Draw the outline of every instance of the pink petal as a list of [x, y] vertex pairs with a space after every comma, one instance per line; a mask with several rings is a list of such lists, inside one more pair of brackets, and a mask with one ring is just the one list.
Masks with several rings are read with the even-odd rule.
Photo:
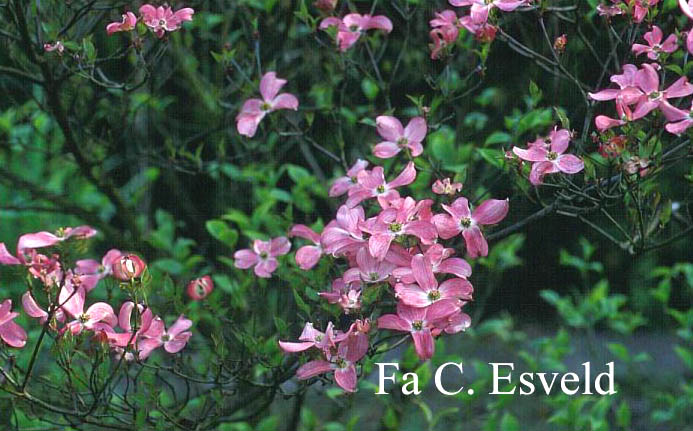
[[693, 93], [693, 85], [689, 83], [686, 76], [680, 78], [676, 81], [669, 87], [665, 90], [667, 98], [678, 98], [687, 96]]
[[475, 258], [479, 256], [487, 256], [488, 252], [488, 247], [487, 243], [478, 226], [471, 226], [471, 227], [463, 231], [463, 236], [465, 240], [467, 251], [470, 257]]
[[428, 360], [433, 356], [434, 352], [434, 341], [430, 329], [427, 328], [420, 331], [414, 331], [411, 333], [413, 338], [416, 352], [418, 356], [421, 360]]
[[404, 304], [413, 307], [421, 308], [429, 306], [433, 301], [429, 296], [428, 292], [422, 289], [418, 286], [414, 284], [405, 284], [399, 283], [395, 285], [396, 297]]
[[308, 270], [312, 268], [317, 264], [320, 259], [322, 252], [320, 248], [315, 246], [306, 246], [300, 247], [296, 253], [295, 259], [300, 268], [304, 270]]
[[89, 321], [91, 324], [102, 321], [106, 323], [111, 326], [115, 326], [118, 324], [118, 320], [114, 313], [113, 309], [110, 305], [103, 302], [99, 302], [92, 305], [87, 309], [86, 313], [89, 317]]
[[659, 90], [659, 76], [657, 72], [651, 65], [647, 64], [643, 64], [641, 69], [638, 72], [635, 79], [638, 86], [643, 91], [647, 94], [655, 92]]
[[384, 31], [389, 34], [393, 28], [392, 22], [386, 17], [382, 15], [377, 15], [379, 16], [374, 16], [369, 19], [365, 22], [363, 26], [364, 30], [373, 29], [379, 29]]
[[438, 284], [433, 272], [431, 263], [421, 254], [416, 254], [411, 261], [411, 266], [413, 275], [419, 287], [425, 291], [429, 291], [435, 289], [438, 285]]
[[401, 150], [400, 146], [394, 142], [385, 141], [376, 145], [373, 149], [373, 153], [376, 157], [385, 159], [393, 157], [398, 154]]
[[443, 239], [448, 239], [452, 238], [457, 235], [462, 231], [462, 227], [451, 217], [444, 214], [437, 214], [431, 219], [435, 226], [439, 235]]
[[684, 120], [679, 122], [666, 124], [665, 129], [673, 134], [679, 135], [685, 132], [689, 128], [693, 125], [693, 120], [689, 119], [690, 120]]
[[21, 264], [21, 261], [14, 256], [9, 253], [4, 243], [0, 243], [0, 264], [9, 265], [17, 265]]
[[550, 135], [551, 141], [550, 148], [551, 146], [551, 151], [561, 154], [565, 152], [569, 145], [571, 139], [571, 135], [569, 131], [565, 129], [561, 129], [552, 131]]
[[341, 177], [336, 180], [332, 185], [328, 193], [329, 197], [337, 197], [342, 195], [347, 192], [350, 188], [354, 184], [349, 177]]
[[331, 363], [323, 360], [315, 360], [307, 363], [301, 366], [296, 372], [296, 377], [301, 380], [309, 379], [318, 375], [330, 372], [333, 370]]
[[440, 286], [439, 290], [444, 298], [456, 298], [467, 301], [472, 300], [473, 288], [470, 282], [465, 279], [459, 278], [455, 278], [444, 281]]
[[260, 84], [260, 92], [264, 100], [268, 102], [272, 101], [277, 95], [282, 87], [286, 84], [286, 80], [277, 78], [275, 72], [267, 72], [262, 78]]
[[172, 354], [180, 351], [184, 348], [192, 334], [192, 332], [183, 332], [168, 342], [164, 343], [164, 348], [167, 352]]
[[168, 334], [175, 337], [188, 329], [192, 326], [192, 321], [186, 318], [182, 315], [180, 315], [173, 325], [169, 329]]
[[335, 371], [335, 382], [343, 389], [348, 392], [354, 392], [356, 388], [357, 381], [357, 377], [355, 368], [353, 364], [349, 364], [349, 365], [343, 368], [337, 368]]
[[377, 234], [371, 236], [368, 243], [369, 251], [372, 256], [378, 260], [383, 260], [387, 254], [391, 243], [393, 239], [393, 236], [386, 234]]
[[301, 352], [309, 349], [315, 346], [315, 342], [288, 342], [278, 341], [279, 345], [282, 350], [286, 352], [291, 353]]
[[660, 111], [663, 113], [667, 120], [671, 122], [674, 121], [678, 121], [689, 118], [689, 112], [680, 109], [673, 106], [667, 101], [663, 101], [659, 106]]
[[[35, 301], [30, 291], [28, 291], [23, 294], [22, 299], [22, 303], [24, 311], [31, 317], [36, 318], [46, 319], [48, 317], [48, 313], [45, 310], [41, 309]], [[0, 315], [2, 314], [0, 311]]]
[[288, 93], [283, 93], [274, 98], [271, 104], [273, 110], [286, 109], [297, 110], [299, 105], [299, 101], [298, 101], [297, 97], [292, 94]]
[[454, 313], [459, 310], [459, 306], [457, 305], [457, 301], [448, 299], [442, 299], [435, 302], [423, 310], [425, 314], [425, 320], [430, 323], [433, 323], [442, 319], [446, 318]]
[[678, 2], [681, 10], [688, 18], [693, 19], [693, 6], [692, 8], [693, 1], [689, 0], [679, 0]]
[[644, 34], [644, 39], [648, 42], [650, 46], [653, 46], [658, 44], [662, 41], [663, 35], [662, 31], [661, 30], [658, 26], [654, 25], [651, 31]]
[[252, 138], [255, 134], [258, 126], [261, 121], [264, 117], [265, 113], [255, 115], [240, 115], [236, 117], [237, 125], [237, 130], [239, 134]]
[[0, 327], [0, 338], [6, 342], [9, 346], [17, 348], [21, 348], [25, 346], [27, 338], [27, 335], [23, 328], [11, 320]]
[[410, 323], [403, 319], [399, 316], [394, 314], [387, 314], [379, 317], [377, 321], [377, 325], [379, 329], [387, 329], [406, 332], [410, 331], [411, 327]]
[[531, 169], [529, 179], [532, 185], [538, 185], [542, 183], [545, 175], [549, 173], [553, 173], [558, 171], [557, 167], [551, 162], [538, 162], [533, 164]]
[[404, 129], [401, 123], [397, 118], [390, 116], [380, 116], [376, 118], [377, 130], [380, 136], [386, 140], [392, 142], [396, 142], [404, 136]]
[[594, 100], [600, 101], [604, 101], [616, 99], [620, 95], [620, 90], [616, 89], [607, 89], [594, 93], [588, 93], [589, 97]]
[[270, 242], [270, 255], [275, 257], [287, 254], [291, 248], [291, 243], [287, 238], [282, 236], [282, 237], [273, 238]]
[[259, 256], [250, 249], [242, 249], [244, 250], [239, 250], [234, 253], [234, 264], [237, 268], [244, 269], [250, 268], [252, 266], [257, 264], [259, 260]]
[[437, 268], [439, 273], [444, 273], [456, 275], [456, 276], [465, 278], [471, 276], [472, 270], [470, 265], [464, 259], [460, 258], [450, 258], [443, 261], [439, 264]]
[[422, 142], [427, 134], [427, 125], [425, 119], [422, 117], [416, 117], [411, 119], [404, 130], [404, 137], [410, 142]]
[[277, 269], [278, 265], [278, 261], [274, 258], [270, 258], [259, 262], [254, 268], [254, 272], [256, 276], [263, 278], [270, 278], [272, 273]]
[[405, 168], [395, 180], [388, 184], [389, 188], [394, 188], [410, 184], [415, 180], [416, 176], [416, 170], [413, 162], [409, 162]]
[[502, 200], [490, 199], [485, 201], [473, 211], [472, 218], [474, 220], [479, 224], [484, 225], [491, 225], [496, 224], [505, 218], [509, 210], [509, 203], [508, 199]]
[[62, 238], [58, 237], [51, 233], [47, 232], [40, 232], [36, 233], [22, 235], [19, 239], [17, 247], [18, 254], [22, 256], [25, 249], [33, 249], [52, 246], [62, 241]]
[[120, 309], [118, 319], [118, 326], [122, 329], [126, 331], [131, 331], [131, 313], [134, 308], [135, 304], [131, 301], [126, 301], [128, 302], [123, 303]]
[[560, 170], [565, 173], [570, 174], [574, 174], [583, 170], [584, 168], [584, 163], [581, 159], [574, 155], [570, 154], [560, 155], [557, 161], [557, 165]]
[[537, 146], [533, 146], [527, 149], [523, 149], [518, 147], [513, 147], [513, 153], [523, 160], [528, 161], [536, 162], [541, 161], [545, 161], [547, 157], [548, 151], [544, 148]]

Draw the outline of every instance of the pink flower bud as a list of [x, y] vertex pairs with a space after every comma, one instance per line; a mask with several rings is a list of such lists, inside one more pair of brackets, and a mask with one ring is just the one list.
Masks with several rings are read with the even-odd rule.
[[336, 8], [337, 2], [337, 0], [316, 0], [313, 5], [317, 8], [324, 12], [328, 13], [332, 11]]
[[132, 279], [140, 277], [146, 266], [143, 260], [139, 256], [132, 254], [128, 254], [122, 256], [114, 262], [112, 268], [113, 276], [117, 279], [123, 281], [128, 281]]
[[191, 299], [196, 301], [201, 300], [205, 298], [212, 292], [214, 288], [214, 284], [210, 276], [205, 276], [193, 280], [188, 283], [187, 288], [187, 294]]

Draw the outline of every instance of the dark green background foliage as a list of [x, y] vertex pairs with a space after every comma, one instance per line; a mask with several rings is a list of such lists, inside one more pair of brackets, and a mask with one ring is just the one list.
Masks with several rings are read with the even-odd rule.
[[[634, 61], [627, 42], [638, 39], [648, 28], [617, 18], [610, 24], [595, 14], [595, 1], [548, 1], [540, 7], [501, 15], [499, 35], [492, 44], [482, 44], [464, 30], [449, 57], [433, 62], [429, 57], [428, 20], [448, 3], [428, 0], [340, 1], [339, 10], [376, 11], [393, 19], [392, 34], [370, 33], [344, 55], [336, 51], [328, 33], [316, 30], [320, 15], [306, 0], [217, 0], [173, 5], [194, 7], [194, 21], [160, 41], [148, 34], [133, 49], [130, 35], [105, 36], [104, 26], [140, 4], [104, 1], [10, 1], [0, 4], [0, 89], [0, 239], [12, 248], [19, 234], [87, 223], [101, 230], [87, 254], [98, 259], [110, 246], [142, 253], [154, 276], [148, 297], [163, 316], [187, 315], [196, 322], [191, 343], [176, 360], [157, 355], [128, 371], [142, 374], [137, 388], [110, 387], [110, 397], [96, 400], [129, 412], [123, 424], [106, 415], [81, 417], [56, 412], [25, 397], [0, 390], [0, 428], [99, 429], [99, 422], [130, 429], [313, 430], [399, 429], [550, 430], [693, 430], [693, 345], [690, 141], [663, 134], [660, 116], [632, 135], [641, 151], [664, 151], [677, 145], [684, 155], [651, 175], [627, 184], [616, 163], [598, 156], [593, 118], [598, 113], [614, 114], [609, 106], [588, 101], [584, 92], [605, 88], [617, 65]], [[464, 384], [477, 390], [474, 396], [441, 397], [429, 386], [420, 397], [376, 396], [371, 372], [380, 355], [365, 361], [358, 393], [349, 397], [331, 383], [302, 386], [291, 379], [297, 361], [280, 355], [276, 340], [296, 339], [305, 320], [337, 313], [316, 297], [344, 269], [325, 258], [311, 273], [298, 270], [292, 254], [284, 257], [274, 278], [265, 281], [233, 267], [232, 253], [255, 239], [284, 235], [294, 222], [319, 227], [333, 218], [340, 201], [327, 197], [328, 184], [357, 158], [371, 158], [371, 146], [378, 142], [374, 117], [388, 113], [404, 119], [418, 115], [430, 107], [424, 155], [416, 161], [420, 176], [408, 189], [417, 200], [430, 196], [431, 181], [448, 175], [464, 183], [463, 194], [473, 200], [510, 197], [510, 215], [490, 236], [490, 255], [474, 262], [475, 302], [467, 306], [474, 323], [466, 333], [439, 339], [433, 361], [421, 364], [406, 346], [385, 355], [430, 383], [435, 365], [450, 361], [465, 363]], [[490, 362], [515, 362], [518, 370], [577, 371], [586, 359], [598, 368], [615, 360], [618, 394], [610, 397], [545, 395], [490, 397]], [[503, 156], [505, 151], [545, 134], [556, 124], [577, 131], [570, 150], [586, 159], [586, 172], [535, 190]], [[260, 74], [275, 70], [301, 102], [299, 111], [278, 111], [265, 119], [253, 140], [240, 137], [233, 121], [244, 99], [256, 96]], [[59, 354], [90, 362], [62, 346], [41, 357], [35, 389], [50, 405], [64, 402], [49, 384], [64, 385], [68, 378], [53, 362]], [[217, 289], [204, 303], [190, 303], [182, 292], [188, 279], [212, 273]], [[1, 268], [1, 299], [12, 298], [16, 308], [27, 285], [17, 272]], [[1, 348], [3, 359], [24, 367], [40, 327], [23, 315], [19, 320], [31, 337], [23, 352]], [[687, 26], [673, 0], [662, 3], [656, 21], [667, 33]], [[556, 63], [541, 27], [552, 38], [567, 33], [569, 47]], [[592, 190], [604, 180], [614, 178], [596, 204], [574, 192]], [[681, 50], [671, 58], [672, 75], [688, 73], [688, 60]], [[42, 52], [42, 43], [61, 39], [68, 51], [62, 56]], [[106, 358], [95, 369], [96, 386], [105, 381], [112, 363]], [[110, 284], [94, 294], [96, 299], [123, 299]], [[383, 162], [389, 177], [401, 169], [395, 159]], [[638, 229], [639, 216], [646, 218], [647, 233]], [[569, 202], [556, 198], [561, 191], [573, 194]], [[522, 222], [548, 206], [543, 217]], [[131, 389], [129, 401], [118, 396]]]

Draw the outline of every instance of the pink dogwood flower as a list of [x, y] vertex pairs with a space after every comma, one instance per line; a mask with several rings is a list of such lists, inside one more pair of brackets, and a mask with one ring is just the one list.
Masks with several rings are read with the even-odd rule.
[[488, 19], [488, 15], [492, 9], [497, 8], [505, 12], [510, 12], [526, 4], [526, 0], [449, 0], [449, 3], [453, 6], [458, 7], [471, 6], [470, 15], [473, 21], [477, 23], [485, 23]]
[[342, 19], [335, 17], [329, 17], [322, 20], [320, 24], [320, 29], [324, 30], [330, 27], [337, 27], [337, 37], [336, 41], [340, 51], [343, 52], [347, 50], [356, 43], [361, 36], [363, 32], [373, 29], [378, 29], [390, 34], [392, 30], [393, 26], [391, 21], [384, 15], [372, 16], [367, 14], [363, 15], [352, 13], [347, 15]]
[[111, 249], [103, 256], [100, 263], [95, 260], [91, 259], [78, 260], [75, 265], [76, 266], [75, 271], [76, 274], [88, 277], [94, 277], [97, 281], [113, 274], [113, 264], [123, 256], [122, 251], [115, 249]]
[[23, 328], [13, 321], [20, 314], [16, 312], [11, 312], [12, 302], [10, 299], [6, 299], [0, 306], [0, 339], [10, 346], [16, 348], [21, 348], [25, 346], [27, 338], [27, 335]]
[[325, 352], [328, 352], [337, 345], [337, 343], [345, 338], [345, 334], [339, 335], [336, 334], [332, 322], [328, 322], [325, 332], [318, 331], [311, 322], [307, 322], [304, 327], [302, 333], [299, 337], [300, 342], [291, 342], [279, 341], [279, 346], [284, 352], [291, 353], [301, 352], [312, 348], [316, 348]]
[[565, 129], [554, 129], [546, 140], [546, 145], [535, 145], [531, 146], [527, 149], [522, 149], [518, 147], [513, 147], [513, 153], [523, 160], [533, 162], [530, 174], [530, 181], [533, 185], [537, 185], [541, 184], [545, 175], [551, 173], [562, 172], [568, 174], [574, 174], [584, 169], [584, 162], [576, 156], [571, 154], [564, 154], [568, 147], [571, 139], [571, 135], [569, 131]]
[[622, 8], [616, 5], [610, 5], [601, 3], [595, 8], [600, 16], [605, 16], [608, 18], [618, 15], [622, 15], [624, 12]]
[[409, 162], [401, 173], [391, 182], [386, 182], [383, 168], [379, 166], [374, 167], [372, 171], [361, 171], [357, 176], [358, 186], [350, 189], [346, 205], [351, 208], [357, 205], [364, 200], [371, 198], [377, 198], [381, 206], [385, 207], [390, 200], [399, 198], [399, 194], [395, 188], [410, 184], [416, 179], [416, 171], [413, 162]]
[[450, 215], [440, 214], [436, 215], [433, 220], [441, 238], [448, 239], [462, 233], [465, 240], [467, 252], [471, 258], [488, 255], [488, 245], [481, 231], [480, 226], [497, 224], [506, 217], [509, 209], [509, 204], [508, 200], [489, 199], [480, 204], [474, 211], [470, 211], [468, 200], [462, 197], [457, 199], [450, 205], [442, 205], [443, 209]]
[[[440, 244], [432, 244], [424, 253], [427, 262], [431, 263], [433, 273], [438, 274], [450, 274], [465, 279], [471, 276], [472, 272], [471, 266], [464, 259], [451, 257], [454, 253], [454, 249], [450, 248], [446, 248]], [[410, 256], [404, 265], [400, 266], [393, 271], [393, 275], [395, 279], [406, 284], [411, 284], [416, 282], [412, 269], [412, 260]]]
[[301, 224], [293, 225], [289, 232], [289, 237], [298, 237], [306, 239], [312, 242], [314, 244], [304, 246], [298, 249], [296, 253], [295, 259], [300, 268], [304, 270], [309, 270], [317, 264], [323, 253], [323, 250], [321, 244], [321, 235], [306, 226]]
[[459, 28], [461, 24], [455, 12], [451, 10], [446, 10], [444, 11], [435, 13], [435, 18], [429, 21], [429, 24], [432, 28], [429, 34], [432, 41], [431, 52], [431, 59], [436, 59], [440, 58], [443, 50], [448, 46], [454, 43], [457, 39], [459, 35]]
[[156, 316], [152, 321], [147, 331], [142, 334], [142, 338], [138, 346], [141, 350], [139, 355], [140, 359], [145, 359], [156, 349], [163, 346], [165, 351], [172, 354], [177, 353], [183, 349], [192, 335], [192, 332], [187, 331], [192, 325], [192, 321], [181, 314], [167, 332], [163, 320]]
[[356, 254], [357, 267], [351, 268], [344, 273], [343, 277], [344, 283], [351, 284], [351, 283], [362, 282], [368, 284], [380, 283], [389, 279], [395, 267], [394, 264], [383, 259], [379, 260], [372, 256], [367, 247], [362, 247]]
[[632, 45], [632, 51], [638, 56], [646, 52], [648, 58], [652, 60], [658, 60], [661, 53], [671, 53], [677, 50], [678, 46], [677, 36], [674, 34], [669, 35], [662, 43], [663, 34], [660, 28], [655, 25], [652, 30], [644, 34], [644, 38], [648, 43], [648, 45], [638, 44], [637, 43]]
[[639, 89], [643, 92], [632, 115], [634, 120], [642, 118], [661, 105], [661, 103], [669, 99], [684, 97], [693, 94], [693, 86], [688, 81], [687, 77], [681, 77], [665, 90], [659, 90], [660, 84], [659, 74], [651, 64], [643, 64], [636, 77], [636, 79]]
[[0, 264], [13, 265], [27, 264], [27, 259], [31, 260], [28, 251], [53, 246], [59, 243], [73, 238], [81, 240], [90, 238], [97, 234], [96, 230], [89, 226], [85, 225], [72, 228], [70, 227], [59, 229], [57, 234], [43, 231], [34, 233], [24, 234], [18, 240], [16, 257], [9, 253], [4, 243], [0, 243]]
[[365, 214], [364, 209], [360, 206], [352, 208], [342, 205], [338, 210], [335, 220], [330, 221], [323, 231], [321, 238], [323, 246], [323, 251], [334, 256], [357, 252], [363, 245], [366, 241], [361, 230], [360, 225], [365, 219]]
[[439, 285], [434, 273], [432, 263], [422, 254], [417, 254], [412, 258], [411, 267], [416, 284], [410, 284], [398, 283], [395, 287], [396, 297], [406, 305], [417, 307], [427, 307], [438, 301], [445, 300], [455, 300], [460, 306], [464, 304], [462, 301], [468, 301], [472, 299], [473, 288], [470, 282], [462, 278], [454, 278], [444, 281]]
[[409, 150], [412, 157], [418, 157], [423, 151], [423, 147], [421, 143], [425, 138], [427, 131], [426, 120], [422, 117], [416, 117], [411, 119], [405, 129], [399, 120], [394, 117], [388, 116], [380, 116], [376, 118], [377, 130], [379, 134], [385, 141], [378, 143], [373, 149], [373, 154], [377, 157], [386, 159], [393, 157], [405, 148]]
[[432, 186], [432, 191], [436, 194], [443, 195], [441, 194], [453, 195], [462, 190], [463, 184], [458, 182], [452, 183], [450, 178], [446, 178], [442, 180], [436, 180]]
[[144, 4], [139, 9], [140, 14], [145, 25], [151, 29], [155, 33], [157, 37], [162, 38], [166, 32], [170, 32], [180, 29], [184, 21], [192, 21], [194, 10], [191, 8], [184, 8], [174, 12], [169, 6], [162, 6], [156, 7], [149, 4]]
[[448, 300], [442, 300], [436, 302], [429, 306], [424, 308], [418, 308], [405, 305], [401, 302], [397, 304], [397, 314], [388, 314], [380, 316], [377, 321], [379, 329], [387, 329], [410, 333], [413, 339], [416, 352], [421, 361], [429, 359], [433, 356], [435, 347], [432, 330], [434, 330], [441, 321], [447, 323], [447, 318], [457, 312], [459, 308], [454, 301]]
[[286, 80], [277, 78], [276, 72], [268, 72], [263, 75], [260, 84], [260, 92], [262, 99], [254, 98], [246, 100], [236, 118], [238, 133], [248, 137], [254, 137], [259, 124], [266, 115], [277, 110], [286, 109], [298, 110], [299, 102], [294, 94], [286, 93], [278, 94], [281, 89], [287, 82]]
[[60, 302], [64, 304], [62, 307], [66, 314], [74, 319], [66, 324], [64, 330], [68, 330], [74, 335], [80, 334], [84, 330], [92, 330], [97, 322], [104, 322], [112, 327], [116, 325], [118, 321], [110, 305], [103, 302], [98, 302], [90, 306], [86, 311], [84, 310], [86, 295], [85, 289], [78, 288], [76, 289], [62, 289], [60, 295]]
[[126, 282], [141, 276], [147, 267], [146, 263], [138, 256], [134, 254], [124, 254], [114, 259], [111, 268], [112, 274], [115, 279]]
[[335, 197], [340, 196], [348, 192], [353, 187], [357, 186], [357, 177], [360, 172], [365, 170], [368, 165], [367, 161], [360, 159], [358, 159], [351, 168], [347, 171], [345, 176], [338, 178], [332, 185], [328, 193], [330, 197]]
[[190, 298], [195, 301], [199, 301], [204, 299], [211, 294], [214, 289], [214, 283], [211, 277], [207, 275], [207, 276], [200, 277], [190, 281], [187, 286], [187, 293]]
[[361, 291], [360, 282], [348, 284], [344, 282], [343, 278], [336, 278], [331, 285], [331, 290], [326, 292], [318, 292], [319, 296], [326, 299], [331, 304], [338, 304], [347, 315], [354, 310], [360, 309], [362, 304], [360, 299]]
[[678, 0], [678, 3], [681, 10], [688, 18], [693, 20], [693, 0]]
[[[121, 307], [118, 316], [118, 326], [126, 332], [117, 333], [111, 326], [99, 325], [95, 328], [104, 332], [106, 337], [113, 347], [120, 348], [124, 348], [128, 346], [135, 346], [135, 350], [139, 352], [139, 343], [148, 332], [155, 317], [150, 308], [146, 308], [140, 304], [135, 305], [132, 301], [126, 301]], [[132, 312], [136, 307], [138, 311], [137, 316], [138, 317], [137, 330], [132, 327]]]
[[60, 41], [57, 41], [53, 43], [45, 43], [43, 46], [45, 52], [57, 52], [61, 56], [64, 52], [65, 48], [64, 44]]
[[399, 208], [392, 207], [383, 210], [378, 216], [367, 220], [361, 224], [361, 230], [371, 234], [371, 236], [368, 241], [368, 247], [370, 254], [378, 260], [383, 260], [386, 256], [392, 242], [397, 237], [403, 235], [412, 235], [418, 237], [423, 244], [432, 244], [438, 235], [435, 226], [429, 221], [417, 219], [418, 214], [421, 207], [410, 197], [406, 197]]
[[137, 22], [137, 18], [135, 14], [129, 11], [122, 15], [122, 21], [109, 23], [106, 27], [106, 31], [109, 36], [116, 32], [124, 32], [133, 30], [136, 26]]
[[277, 237], [269, 241], [255, 240], [252, 249], [244, 249], [235, 252], [234, 256], [236, 268], [247, 269], [254, 266], [254, 273], [259, 277], [266, 278], [270, 278], [272, 273], [277, 269], [278, 265], [277, 257], [286, 254], [290, 251], [291, 244], [286, 237]]
[[343, 342], [339, 344], [336, 354], [326, 354], [327, 360], [313, 360], [303, 365], [297, 370], [296, 375], [299, 380], [305, 380], [323, 374], [334, 373], [335, 382], [343, 389], [348, 392], [355, 392], [357, 383], [357, 375], [354, 363], [360, 359], [358, 356], [361, 352], [354, 349], [349, 349], [350, 343]]

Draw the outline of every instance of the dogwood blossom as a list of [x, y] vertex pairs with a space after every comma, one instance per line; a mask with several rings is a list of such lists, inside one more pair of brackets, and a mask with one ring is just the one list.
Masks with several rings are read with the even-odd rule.
[[135, 29], [137, 22], [137, 18], [135, 14], [129, 11], [122, 15], [122, 22], [117, 22], [109, 23], [106, 27], [107, 34], [111, 35], [116, 32], [121, 32], [130, 31]]
[[335, 17], [329, 17], [322, 20], [320, 24], [320, 29], [324, 30], [330, 27], [337, 27], [337, 36], [336, 41], [340, 51], [344, 52], [354, 45], [365, 31], [373, 29], [381, 30], [389, 34], [393, 28], [392, 22], [387, 17], [382, 15], [372, 16], [367, 14], [363, 15], [356, 13], [349, 13], [342, 19]]
[[262, 99], [254, 98], [246, 100], [236, 118], [238, 133], [248, 137], [254, 137], [259, 124], [266, 115], [277, 110], [286, 109], [297, 110], [299, 105], [298, 99], [293, 94], [287, 93], [278, 94], [281, 89], [287, 82], [286, 80], [277, 78], [276, 72], [268, 72], [262, 76], [260, 84], [260, 92]]
[[183, 22], [192, 20], [194, 12], [193, 8], [184, 8], [175, 12], [168, 6], [162, 6], [156, 7], [149, 4], [144, 4], [139, 9], [140, 14], [145, 25], [153, 31], [157, 37], [162, 38], [166, 32], [170, 32], [175, 31], [181, 28]]
[[421, 143], [425, 137], [427, 132], [427, 127], [425, 119], [421, 117], [412, 118], [404, 129], [401, 123], [397, 118], [389, 116], [380, 116], [376, 118], [377, 130], [379, 134], [385, 141], [378, 143], [373, 149], [373, 153], [376, 157], [383, 158], [392, 158], [404, 149], [408, 149], [412, 157], [418, 157], [423, 151], [423, 147]]
[[290, 251], [291, 244], [286, 237], [278, 237], [269, 241], [255, 240], [252, 249], [245, 249], [236, 251], [234, 255], [234, 263], [237, 268], [246, 269], [253, 267], [256, 275], [263, 278], [270, 278], [272, 273], [277, 269], [278, 265], [277, 257], [286, 254]]

